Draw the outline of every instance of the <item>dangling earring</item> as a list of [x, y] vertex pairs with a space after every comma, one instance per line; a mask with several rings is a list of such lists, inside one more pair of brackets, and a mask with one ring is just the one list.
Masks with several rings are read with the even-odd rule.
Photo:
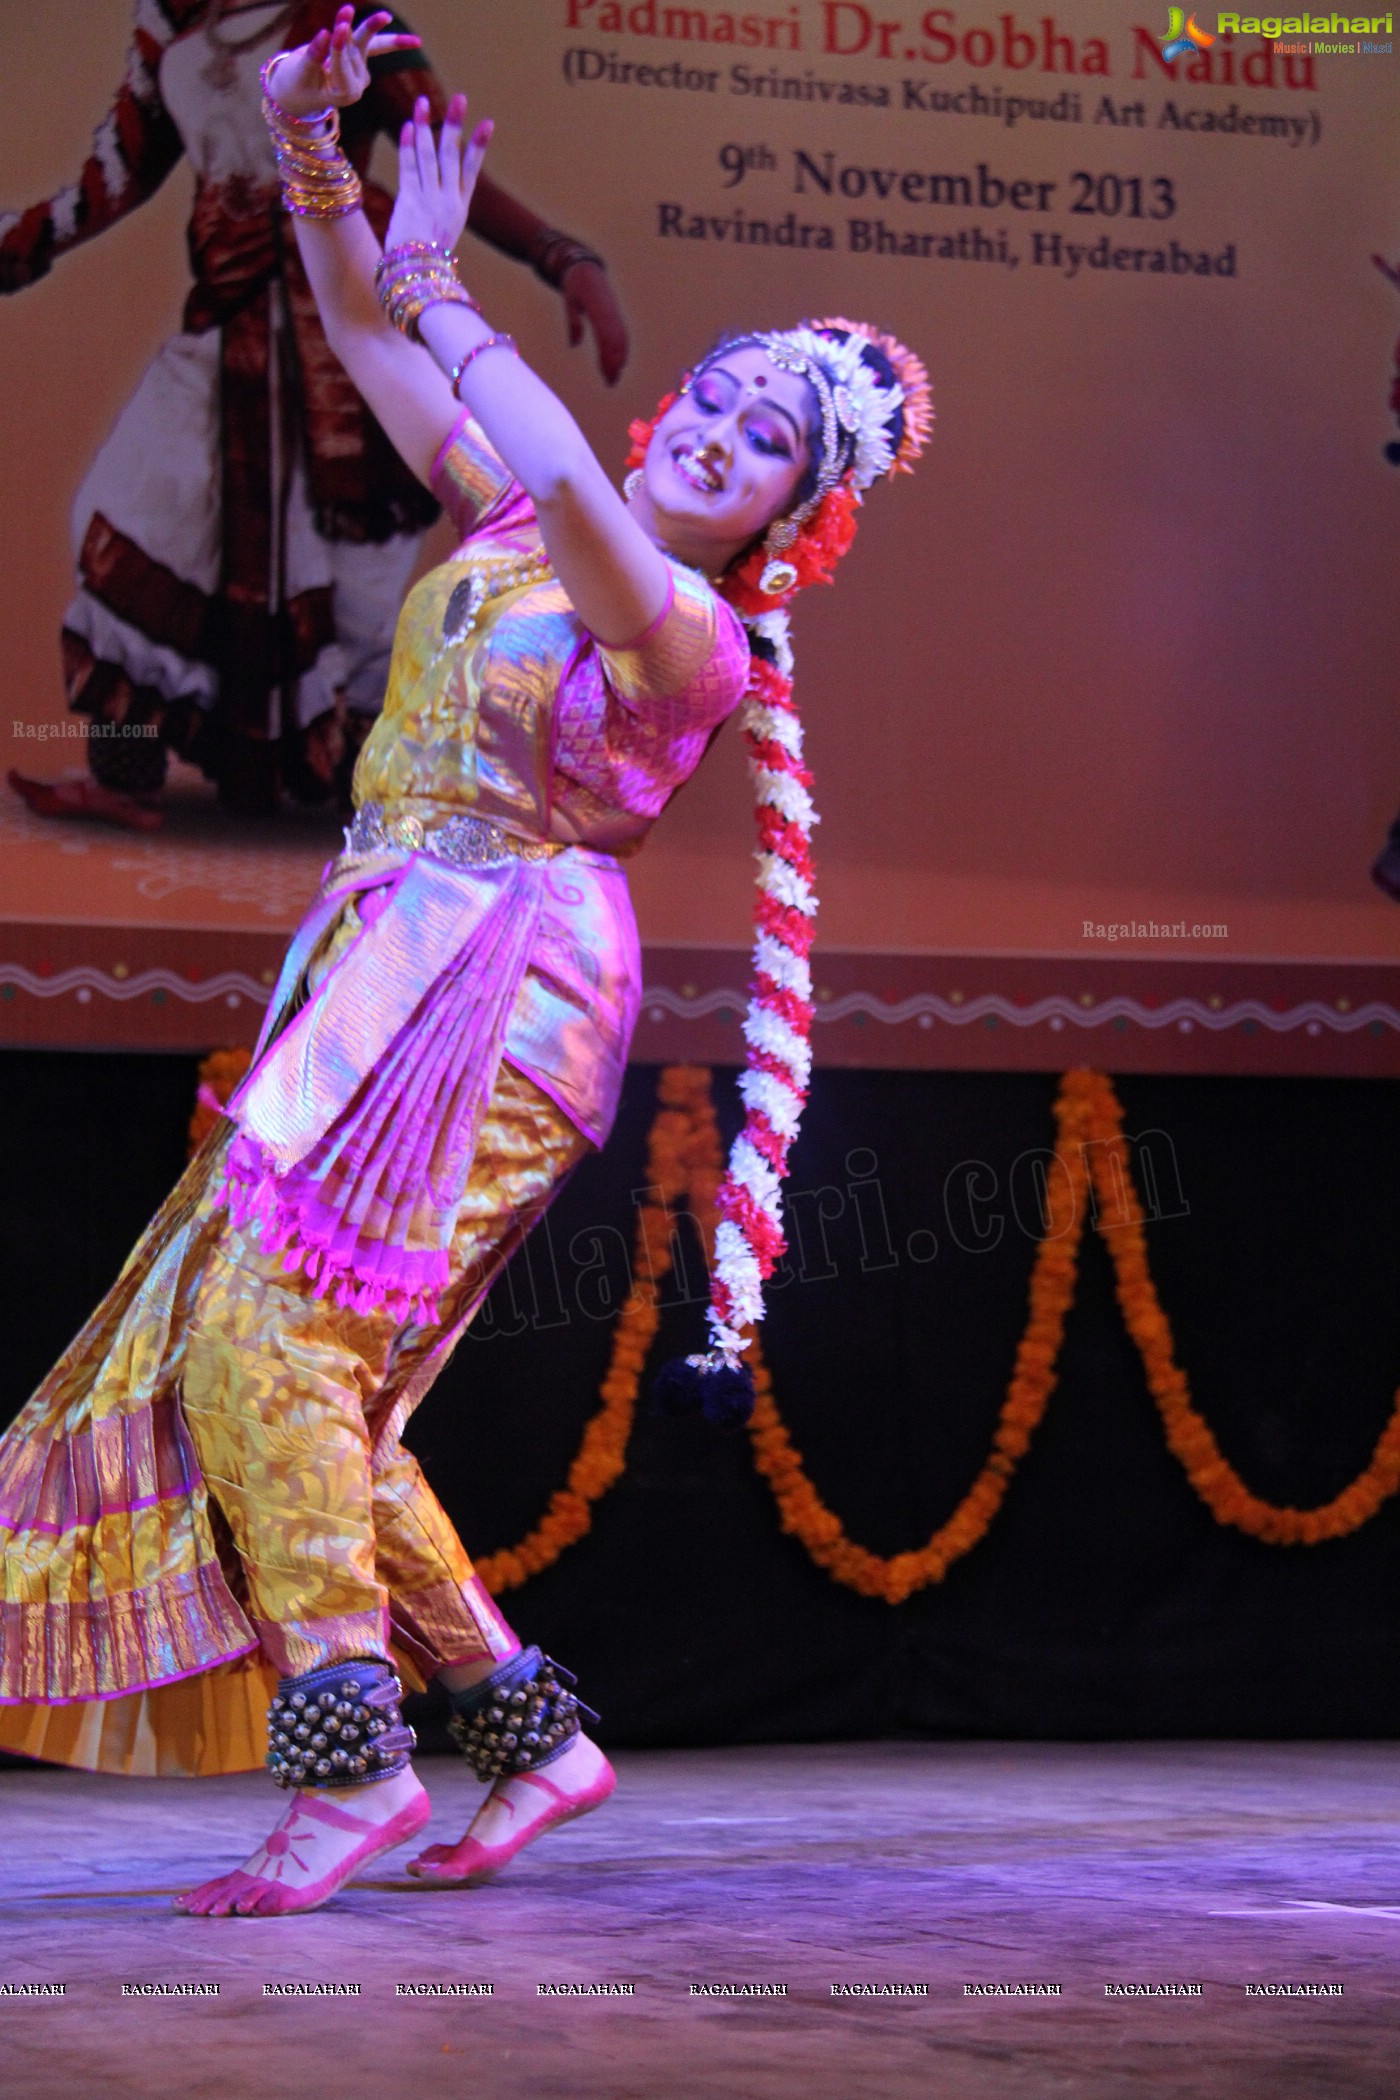
[[781, 518], [770, 526], [764, 538], [764, 551], [768, 558], [759, 580], [759, 588], [767, 596], [781, 596], [792, 590], [798, 582], [798, 573], [793, 563], [780, 558], [796, 542], [799, 527], [789, 518]]
[[642, 467], [635, 467], [624, 477], [623, 490], [625, 496], [629, 501], [633, 499], [643, 485], [644, 473]]

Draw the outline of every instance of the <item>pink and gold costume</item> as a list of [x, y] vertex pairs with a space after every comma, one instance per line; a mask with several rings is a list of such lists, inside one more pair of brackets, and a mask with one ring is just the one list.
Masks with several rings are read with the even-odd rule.
[[508, 1655], [516, 1645], [399, 1434], [488, 1288], [567, 1172], [611, 1127], [639, 993], [637, 938], [619, 855], [634, 848], [742, 695], [750, 656], [740, 624], [700, 577], [673, 563], [672, 596], [654, 626], [627, 648], [603, 648], [586, 631], [547, 568], [530, 502], [465, 418], [438, 458], [434, 486], [468, 537], [410, 593], [399, 622], [386, 706], [356, 770], [358, 818], [290, 949], [252, 1072], [96, 1313], [0, 1443], [0, 1744], [50, 1759], [121, 1772], [217, 1772], [259, 1765], [271, 1681], [387, 1646], [410, 1684], [444, 1662]]

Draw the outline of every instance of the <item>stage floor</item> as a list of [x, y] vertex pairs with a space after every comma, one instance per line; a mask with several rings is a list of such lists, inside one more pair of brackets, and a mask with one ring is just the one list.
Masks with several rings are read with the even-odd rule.
[[[1395, 2095], [1400, 1986], [1400, 1745], [950, 1745], [881, 1744], [622, 1755], [620, 1792], [608, 1810], [544, 1841], [496, 1885], [471, 1892], [422, 1890], [402, 1876], [399, 1855], [314, 1916], [282, 1921], [186, 1921], [168, 1911], [168, 1893], [239, 1858], [272, 1801], [263, 1781], [123, 1782], [54, 1771], [0, 1773], [5, 1865], [0, 1984], [66, 1983], [63, 2000], [7, 1997], [0, 2011], [0, 2056], [8, 2092], [67, 2100], [80, 2093], [358, 2100], [512, 2091], [536, 2100], [806, 2100], [915, 2100], [1172, 2100], [1344, 2100]], [[477, 1793], [462, 1767], [437, 1759], [423, 1766], [440, 1811], [431, 1836], [455, 1834]], [[218, 1983], [217, 1999], [123, 1997], [123, 1984]], [[395, 1984], [492, 1983], [491, 1998], [396, 1996]], [[264, 1996], [277, 1983], [359, 1985], [358, 1998]], [[540, 1996], [539, 1984], [632, 1984], [631, 1997]], [[833, 1997], [832, 1985], [926, 1985], [927, 1996]], [[697, 1997], [694, 1985], [785, 1985], [787, 1996]], [[1106, 1986], [1200, 1986], [1200, 1996], [1108, 1997]], [[1057, 1995], [991, 1992], [1014, 1985], [1057, 1986]]]

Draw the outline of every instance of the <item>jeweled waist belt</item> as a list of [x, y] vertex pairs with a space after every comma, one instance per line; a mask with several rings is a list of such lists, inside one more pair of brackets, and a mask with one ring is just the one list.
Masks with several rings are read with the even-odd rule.
[[549, 859], [566, 850], [566, 842], [520, 837], [491, 821], [468, 813], [458, 813], [439, 820], [425, 820], [410, 812], [387, 814], [380, 803], [367, 803], [357, 813], [345, 833], [347, 855], [359, 857], [389, 851], [421, 852], [452, 867], [469, 868], [496, 865], [512, 857], [530, 861]]

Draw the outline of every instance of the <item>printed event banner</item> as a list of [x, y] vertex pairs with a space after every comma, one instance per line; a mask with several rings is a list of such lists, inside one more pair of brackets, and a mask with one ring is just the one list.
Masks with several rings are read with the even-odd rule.
[[[491, 167], [539, 211], [604, 252], [633, 330], [633, 358], [615, 395], [564, 338], [555, 302], [522, 271], [468, 242], [464, 265], [492, 320], [516, 333], [620, 473], [627, 427], [722, 330], [835, 313], [875, 320], [919, 349], [932, 370], [939, 423], [919, 473], [873, 494], [836, 589], [811, 593], [795, 612], [798, 681], [818, 783], [823, 938], [838, 947], [1080, 953], [1085, 922], [1221, 925], [1232, 955], [1394, 957], [1400, 918], [1366, 874], [1400, 798], [1395, 569], [1400, 492], [1390, 391], [1400, 312], [1400, 82], [1389, 15], [1240, 16], [1079, 0], [1011, 7], [785, 0], [764, 7], [666, 6], [659, 0], [404, 0], [435, 67], [497, 123]], [[65, 514], [88, 461], [156, 345], [178, 326], [189, 175], [179, 168], [152, 203], [0, 310], [0, 371], [7, 393], [0, 511], [0, 620], [25, 714], [61, 715], [56, 639], [71, 573]], [[0, 22], [16, 121], [0, 145], [0, 207], [18, 206], [73, 172], [122, 66], [129, 18], [120, 0], [92, 0], [75, 56], [70, 9], [39, 0]], [[635, 874], [651, 941], [743, 944], [749, 919], [749, 803], [733, 736], [665, 817]]]

